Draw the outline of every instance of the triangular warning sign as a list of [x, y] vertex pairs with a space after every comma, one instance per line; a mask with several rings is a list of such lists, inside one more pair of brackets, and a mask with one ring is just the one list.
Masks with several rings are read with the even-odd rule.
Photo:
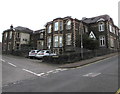
[[95, 39], [96, 39], [96, 38], [93, 32], [91, 31], [89, 35], [90, 38]]

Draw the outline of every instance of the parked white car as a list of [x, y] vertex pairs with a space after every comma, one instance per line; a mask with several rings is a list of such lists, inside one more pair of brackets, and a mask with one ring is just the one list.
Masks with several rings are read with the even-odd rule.
[[43, 58], [45, 56], [53, 56], [57, 54], [53, 53], [52, 53], [48, 50], [44, 50], [40, 51], [37, 53], [35, 57], [38, 58]]
[[29, 57], [32, 58], [34, 58], [39, 51], [42, 51], [40, 50], [31, 50], [29, 53]]

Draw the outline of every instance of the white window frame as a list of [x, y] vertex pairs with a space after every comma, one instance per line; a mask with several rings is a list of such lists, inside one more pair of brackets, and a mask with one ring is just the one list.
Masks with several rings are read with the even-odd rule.
[[40, 33], [40, 39], [43, 38], [43, 33]]
[[9, 38], [10, 40], [12, 37], [12, 31], [10, 31]]
[[57, 21], [55, 22], [54, 23], [54, 31], [58, 31], [59, 29], [59, 22]]
[[51, 33], [52, 29], [51, 31], [52, 25], [49, 25], [47, 29], [47, 32], [50, 33]]
[[55, 47], [59, 47], [59, 36], [57, 35], [55, 35], [53, 39], [54, 43], [53, 47], [54, 46]]
[[109, 23], [109, 28], [110, 32], [113, 32], [112, 27], [111, 23], [110, 25]]
[[62, 31], [63, 29], [63, 21], [59, 21], [59, 30]]
[[67, 20], [66, 24], [66, 28], [67, 30], [71, 29], [71, 22], [72, 24], [71, 20]]
[[51, 37], [50, 35], [47, 39], [47, 46], [48, 48], [51, 47]]
[[99, 25], [99, 31], [104, 31], [105, 29], [105, 24], [102, 22], [100, 22]]
[[66, 35], [66, 45], [71, 45], [71, 39], [72, 41], [71, 37], [72, 38], [70, 33], [69, 33], [67, 34]]
[[116, 30], [116, 36], [117, 34], [117, 37], [119, 32], [117, 28]]
[[113, 32], [115, 35], [115, 27], [112, 27]]
[[63, 36], [61, 34], [59, 37], [59, 47], [63, 47]]
[[99, 41], [100, 47], [102, 47], [106, 45], [106, 42], [105, 37], [106, 36], [102, 35], [100, 36], [99, 37]]
[[6, 31], [4, 34], [4, 38], [6, 41], [8, 34]]

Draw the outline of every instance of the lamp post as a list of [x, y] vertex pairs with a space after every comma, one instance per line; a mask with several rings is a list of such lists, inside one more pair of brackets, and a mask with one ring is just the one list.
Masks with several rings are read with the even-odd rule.
[[[82, 21], [80, 27], [81, 25], [80, 37], [81, 35], [80, 39], [81, 41], [80, 40], [81, 44], [80, 42], [81, 46], [81, 59], [83, 59], [83, 26]], [[80, 28], [79, 29], [80, 31]]]

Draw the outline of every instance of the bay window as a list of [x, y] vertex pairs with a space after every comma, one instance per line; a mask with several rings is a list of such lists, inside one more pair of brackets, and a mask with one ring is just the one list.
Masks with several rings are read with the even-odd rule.
[[49, 25], [47, 31], [49, 33], [51, 33], [51, 25]]
[[59, 36], [59, 47], [62, 47], [63, 45], [63, 37], [61, 36]]
[[66, 24], [66, 29], [71, 29], [71, 20], [68, 20]]
[[71, 34], [66, 34], [66, 45], [71, 45]]
[[110, 24], [109, 27], [110, 32], [112, 32], [112, 26]]
[[47, 39], [47, 46], [50, 50], [51, 44], [51, 37], [50, 35]]
[[58, 31], [58, 22], [55, 22], [54, 25], [54, 31]]
[[54, 47], [58, 47], [58, 35], [57, 35], [55, 36], [54, 37]]
[[12, 37], [12, 31], [10, 31], [9, 38], [10, 40]]
[[63, 21], [59, 21], [59, 29], [60, 31], [63, 30]]

